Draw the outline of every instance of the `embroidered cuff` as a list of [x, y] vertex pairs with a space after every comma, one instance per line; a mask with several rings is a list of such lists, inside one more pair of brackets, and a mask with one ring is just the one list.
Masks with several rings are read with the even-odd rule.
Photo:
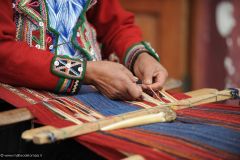
[[58, 93], [74, 94], [77, 94], [79, 91], [81, 87], [81, 82], [78, 80], [74, 80], [62, 78], [60, 78], [58, 82], [56, 89], [55, 87], [55, 92]]
[[60, 77], [60, 79], [57, 86], [55, 90], [55, 92], [73, 94], [78, 92], [80, 88], [81, 84], [80, 82], [82, 81], [85, 75], [86, 67], [86, 61], [82, 61], [78, 59], [73, 59], [66, 56], [56, 56], [52, 59], [51, 68], [51, 72], [55, 75], [59, 77]]
[[132, 71], [133, 70], [133, 66], [137, 58], [141, 53], [146, 52], [150, 54], [152, 56], [158, 61], [160, 61], [160, 59], [158, 55], [155, 51], [151, 46], [149, 43], [143, 41], [143, 42], [138, 43], [134, 45], [127, 50], [126, 55], [124, 59], [124, 63], [126, 67]]

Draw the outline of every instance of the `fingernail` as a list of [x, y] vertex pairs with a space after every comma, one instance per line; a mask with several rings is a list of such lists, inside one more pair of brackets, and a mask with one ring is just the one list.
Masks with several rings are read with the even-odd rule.
[[134, 76], [133, 78], [135, 83], [136, 82], [139, 80], [138, 77]]
[[145, 84], [151, 84], [151, 81], [149, 80], [145, 80]]

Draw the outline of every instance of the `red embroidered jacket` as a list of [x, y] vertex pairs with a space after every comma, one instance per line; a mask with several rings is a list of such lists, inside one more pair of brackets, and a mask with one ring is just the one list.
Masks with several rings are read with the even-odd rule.
[[[23, 36], [22, 40], [17, 39], [19, 32], [16, 31], [19, 24], [16, 22], [14, 17], [17, 11], [21, 16], [23, 15], [29, 19], [34, 18], [28, 15], [29, 5], [22, 3], [25, 0], [19, 0], [19, 3], [15, 4], [10, 0], [0, 1], [0, 82], [16, 86], [21, 86], [38, 89], [49, 90], [60, 92], [74, 93], [73, 88], [79, 87], [80, 83], [78, 82], [84, 78], [84, 72], [81, 77], [75, 77], [56, 73], [61, 71], [57, 70], [56, 66], [59, 66], [59, 62], [64, 62], [72, 64], [77, 63], [79, 61], [66, 57], [62, 59], [48, 50], [52, 43], [46, 40], [50, 36], [44, 29], [45, 23], [40, 22], [36, 18], [36, 25], [42, 26], [43, 33], [46, 34], [42, 41], [44, 48], [38, 47], [40, 46], [33, 41], [31, 45], [27, 42], [29, 37]], [[157, 57], [153, 50], [146, 43], [142, 42], [141, 32], [138, 27], [134, 25], [134, 16], [128, 12], [124, 11], [117, 0], [109, 1], [99, 0], [93, 7], [87, 10], [83, 14], [91, 25], [93, 25], [97, 33], [97, 40], [103, 45], [102, 52], [103, 57], [107, 57], [110, 53], [115, 52], [122, 62], [127, 66], [131, 66], [133, 58], [138, 52], [145, 50], [154, 56]], [[46, 17], [43, 17], [43, 22], [47, 22]], [[85, 65], [80, 62], [80, 66]], [[23, 29], [27, 30], [27, 27]]]

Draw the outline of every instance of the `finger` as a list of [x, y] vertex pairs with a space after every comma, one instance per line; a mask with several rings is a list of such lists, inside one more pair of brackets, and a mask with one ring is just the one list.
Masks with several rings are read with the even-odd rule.
[[124, 71], [128, 76], [131, 80], [131, 81], [135, 83], [139, 80], [138, 77], [134, 76], [132, 72], [126, 68], [125, 67]]
[[129, 74], [127, 74], [128, 78], [132, 81], [130, 82], [137, 83], [139, 79], [139, 78], [133, 75]]
[[132, 100], [135, 100], [141, 97], [143, 90], [142, 92], [142, 88], [135, 83], [130, 83], [127, 87], [127, 91], [130, 96], [129, 98]]
[[165, 71], [162, 71], [158, 72], [154, 79], [155, 80], [153, 84], [147, 86], [150, 87], [154, 90], [159, 90], [164, 84], [167, 78], [167, 73]]
[[143, 83], [144, 85], [148, 85], [152, 84], [153, 74], [153, 70], [148, 69], [150, 70], [146, 69], [145, 69], [143, 75]]

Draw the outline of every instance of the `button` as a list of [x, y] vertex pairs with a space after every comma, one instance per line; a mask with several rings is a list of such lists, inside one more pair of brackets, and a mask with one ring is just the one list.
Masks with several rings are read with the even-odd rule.
[[40, 45], [38, 44], [34, 46], [38, 49], [40, 49]]
[[77, 32], [77, 37], [80, 37], [80, 32]]
[[53, 49], [53, 45], [50, 45], [49, 48], [51, 51]]
[[44, 23], [43, 22], [39, 22], [39, 26], [43, 27]]
[[82, 67], [78, 67], [78, 71], [81, 72], [83, 71], [83, 68]]
[[59, 62], [57, 61], [55, 61], [54, 64], [55, 66], [59, 66]]

